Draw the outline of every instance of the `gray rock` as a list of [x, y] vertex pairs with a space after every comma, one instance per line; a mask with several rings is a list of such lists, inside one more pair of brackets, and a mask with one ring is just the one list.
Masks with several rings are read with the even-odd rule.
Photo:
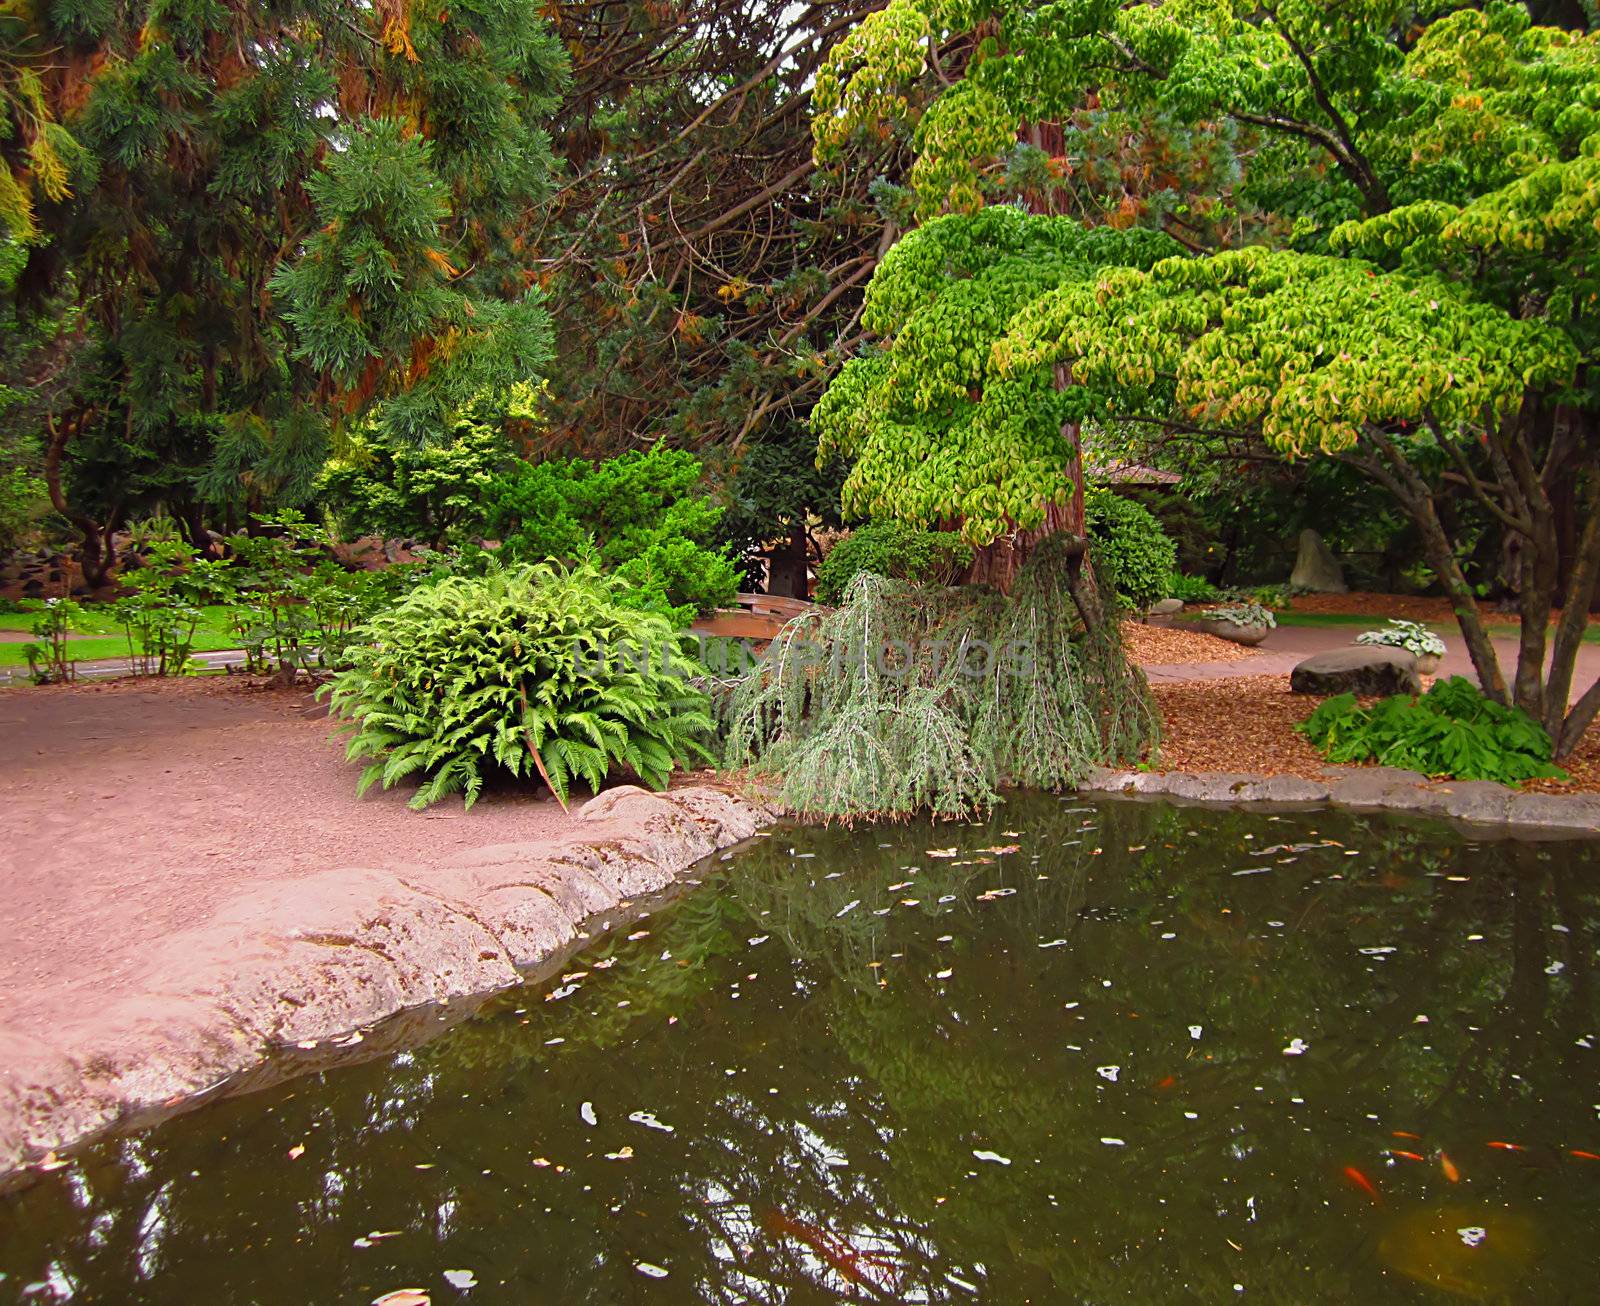
[[1589, 794], [1551, 794], [1532, 792], [1512, 794], [1507, 805], [1506, 821], [1522, 827], [1569, 831], [1600, 832], [1600, 796]]
[[1169, 616], [1183, 610], [1185, 605], [1183, 599], [1173, 598], [1165, 598], [1154, 603], [1148, 610], [1148, 616]]
[[1318, 593], [1345, 593], [1348, 589], [1339, 563], [1316, 530], [1308, 528], [1301, 531], [1297, 558], [1290, 580], [1290, 588], [1300, 591]]
[[1382, 696], [1420, 693], [1421, 687], [1414, 654], [1402, 649], [1383, 647], [1352, 646], [1317, 654], [1299, 663], [1291, 673], [1292, 692], [1326, 696], [1350, 692], [1363, 696]]

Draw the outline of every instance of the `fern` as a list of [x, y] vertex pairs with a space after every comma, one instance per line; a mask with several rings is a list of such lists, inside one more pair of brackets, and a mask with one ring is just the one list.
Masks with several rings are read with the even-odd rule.
[[624, 584], [587, 566], [570, 571], [541, 564], [448, 578], [413, 590], [401, 603], [369, 621], [349, 651], [350, 666], [327, 686], [332, 713], [348, 722], [348, 759], [369, 761], [358, 783], [358, 795], [377, 782], [386, 789], [419, 772], [421, 781], [411, 804], [418, 809], [459, 791], [470, 809], [490, 772], [501, 771], [521, 779], [538, 778], [541, 760], [552, 788], [564, 802], [574, 781], [598, 789], [617, 768], [627, 768], [652, 787], [664, 788], [674, 768], [711, 759], [706, 742], [713, 725], [706, 700], [690, 682], [701, 671], [666, 618], [627, 605]]

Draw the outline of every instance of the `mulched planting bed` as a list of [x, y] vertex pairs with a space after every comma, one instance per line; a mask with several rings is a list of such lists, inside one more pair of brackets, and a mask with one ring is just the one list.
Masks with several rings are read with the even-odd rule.
[[[1262, 675], [1220, 680], [1159, 683], [1151, 686], [1162, 716], [1163, 734], [1155, 769], [1159, 771], [1214, 771], [1297, 776], [1312, 779], [1324, 778], [1324, 759], [1293, 727], [1312, 713], [1322, 699], [1291, 693], [1286, 675]], [[1599, 722], [1588, 731], [1575, 754], [1564, 765], [1571, 778], [1566, 781], [1531, 781], [1522, 788], [1552, 793], [1600, 792], [1600, 726]]]
[[1204, 632], [1177, 626], [1156, 626], [1126, 620], [1122, 625], [1124, 644], [1131, 660], [1142, 665], [1181, 665], [1235, 661], [1260, 656], [1259, 649], [1246, 647]]

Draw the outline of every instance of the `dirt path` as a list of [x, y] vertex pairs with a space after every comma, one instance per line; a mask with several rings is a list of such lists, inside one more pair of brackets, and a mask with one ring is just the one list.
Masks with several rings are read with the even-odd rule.
[[522, 966], [570, 941], [588, 913], [660, 887], [686, 865], [755, 829], [765, 818], [747, 805], [706, 789], [685, 789], [669, 802], [632, 790], [611, 791], [585, 814], [519, 788], [488, 792], [469, 814], [453, 799], [421, 814], [406, 810], [410, 789], [353, 797], [358, 770], [329, 739], [330, 722], [305, 694], [246, 688], [235, 680], [152, 683], [129, 681], [0, 692], [0, 1173], [22, 1146], [36, 1152], [145, 1105], [247, 1067], [270, 1041], [329, 1036], [406, 1005], [501, 986]]

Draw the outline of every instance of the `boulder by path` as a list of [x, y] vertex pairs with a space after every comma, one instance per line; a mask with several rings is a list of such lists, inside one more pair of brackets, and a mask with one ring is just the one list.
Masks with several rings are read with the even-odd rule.
[[1406, 650], [1387, 647], [1349, 646], [1318, 653], [1298, 663], [1290, 673], [1291, 690], [1296, 693], [1327, 696], [1349, 693], [1370, 697], [1421, 693], [1416, 656]]

